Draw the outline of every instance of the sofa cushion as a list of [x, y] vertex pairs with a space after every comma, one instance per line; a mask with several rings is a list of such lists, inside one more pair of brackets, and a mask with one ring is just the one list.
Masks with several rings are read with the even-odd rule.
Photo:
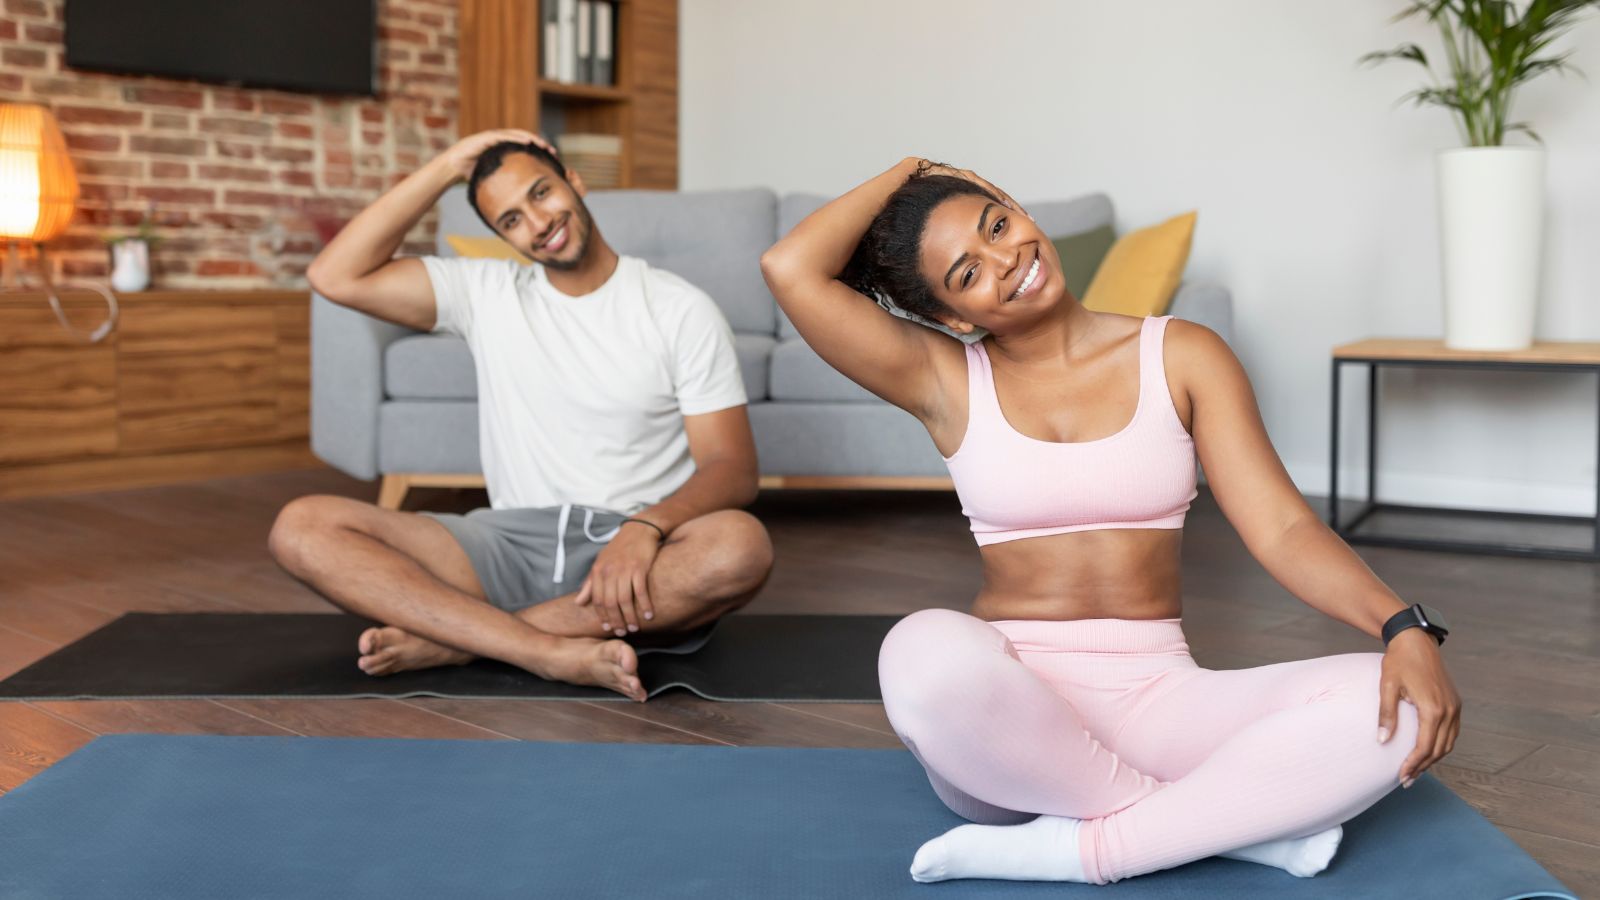
[[777, 343], [776, 339], [768, 335], [734, 333], [734, 344], [748, 400], [753, 403], [767, 399], [771, 356]]
[[1215, 284], [1186, 282], [1180, 286], [1172, 301], [1168, 313], [1178, 318], [1199, 324], [1211, 329], [1230, 344], [1233, 340], [1231, 295], [1227, 289]]
[[378, 421], [378, 469], [385, 473], [446, 473], [478, 474], [482, 472], [480, 456], [477, 404], [469, 401], [409, 400], [389, 400], [380, 405]]
[[760, 271], [759, 257], [772, 243], [776, 225], [776, 196], [767, 188], [705, 192], [676, 192], [629, 190], [592, 192], [586, 201], [609, 244], [619, 253], [643, 258], [648, 264], [673, 272], [706, 292], [719, 305], [734, 331], [772, 335], [776, 330], [775, 305]]
[[[735, 331], [762, 334], [776, 333], [775, 304], [760, 273], [759, 256], [771, 245], [776, 229], [776, 196], [770, 190], [760, 188], [722, 191], [686, 192], [630, 190], [594, 191], [585, 200], [607, 242], [619, 253], [639, 257], [654, 266], [674, 272], [707, 293], [716, 302]], [[440, 218], [436, 247], [439, 256], [457, 256], [448, 243], [449, 236], [494, 235], [469, 206], [464, 185], [448, 189], [437, 204]]]
[[[396, 340], [387, 347], [384, 356], [384, 381], [386, 397], [397, 399], [438, 400], [473, 399], [477, 397], [475, 370], [470, 351], [462, 339], [448, 335], [414, 334]], [[767, 396], [770, 357], [776, 341], [770, 335], [734, 334], [734, 343], [743, 381], [750, 401], [760, 401]]]
[[[1052, 238], [1064, 237], [1112, 225], [1114, 212], [1109, 196], [1096, 192], [1068, 200], [1022, 202], [1044, 233]], [[778, 209], [778, 236], [786, 235], [796, 224], [833, 198], [816, 194], [789, 194], [780, 199]], [[781, 341], [798, 336], [798, 332], [783, 312], [778, 310], [778, 336]]]
[[475, 399], [477, 395], [476, 375], [472, 357], [465, 341], [452, 335], [436, 334], [415, 334], [397, 339], [387, 347], [384, 354], [384, 383], [386, 397], [394, 398], [437, 400], [450, 399]]
[[1087, 231], [1054, 238], [1052, 243], [1057, 253], [1063, 280], [1069, 293], [1080, 300], [1085, 297], [1089, 285], [1104, 258], [1116, 241], [1114, 229], [1108, 224]]
[[835, 370], [798, 336], [779, 342], [772, 354], [769, 396], [773, 401], [838, 401], [855, 402], [868, 401], [879, 402], [876, 397]]
[[885, 403], [845, 403], [768, 402], [751, 405], [750, 414], [763, 475], [820, 476], [898, 476], [933, 477], [948, 476], [948, 470], [923, 425], [909, 413]]
[[1156, 225], [1140, 229], [1121, 237], [1106, 256], [1083, 298], [1083, 304], [1087, 309], [1133, 316], [1156, 316], [1165, 314], [1179, 285], [1190, 253], [1197, 214], [1191, 211]]

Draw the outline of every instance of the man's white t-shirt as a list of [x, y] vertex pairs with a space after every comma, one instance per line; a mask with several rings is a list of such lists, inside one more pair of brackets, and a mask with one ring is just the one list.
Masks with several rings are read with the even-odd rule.
[[578, 505], [629, 514], [661, 500], [685, 483], [695, 470], [681, 417], [709, 413], [747, 403], [730, 327], [711, 298], [681, 278], [631, 257], [621, 257], [613, 275], [595, 292], [573, 298], [552, 287], [543, 268], [506, 260], [424, 257], [438, 306], [435, 331], [459, 335], [467, 341], [474, 359], [478, 387], [481, 460], [493, 509]]

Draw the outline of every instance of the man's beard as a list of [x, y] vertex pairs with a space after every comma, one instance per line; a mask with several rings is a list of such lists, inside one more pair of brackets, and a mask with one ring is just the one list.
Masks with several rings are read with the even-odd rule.
[[544, 261], [533, 255], [534, 260], [547, 268], [562, 271], [571, 271], [577, 269], [583, 262], [587, 253], [587, 247], [593, 228], [592, 216], [580, 199], [578, 207], [568, 227], [571, 232], [568, 237], [569, 243], [576, 251], [570, 259], [552, 258]]

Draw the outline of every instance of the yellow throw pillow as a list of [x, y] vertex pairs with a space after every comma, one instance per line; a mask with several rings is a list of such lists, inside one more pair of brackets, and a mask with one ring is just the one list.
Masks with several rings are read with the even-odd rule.
[[1144, 317], [1165, 314], [1179, 285], [1191, 247], [1197, 213], [1191, 211], [1154, 226], [1132, 232], [1117, 240], [1101, 264], [1083, 298], [1083, 305], [1090, 310]]
[[446, 242], [460, 257], [483, 259], [503, 259], [514, 260], [526, 265], [532, 263], [529, 259], [503, 240], [497, 237], [466, 236], [460, 235], [446, 235]]

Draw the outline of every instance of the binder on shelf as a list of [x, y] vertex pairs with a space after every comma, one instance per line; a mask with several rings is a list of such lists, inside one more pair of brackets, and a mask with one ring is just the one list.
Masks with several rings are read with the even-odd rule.
[[615, 84], [614, 62], [615, 53], [614, 38], [615, 31], [613, 22], [614, 6], [609, 2], [597, 2], [594, 6], [595, 17], [593, 74], [595, 84], [610, 86]]
[[559, 0], [559, 57], [560, 61], [558, 80], [572, 82], [577, 81], [577, 0]]
[[546, 79], [555, 80], [560, 77], [560, 66], [559, 53], [560, 41], [558, 0], [541, 0], [541, 46], [540, 50], [541, 76]]
[[576, 23], [576, 57], [577, 61], [576, 80], [581, 83], [593, 83], [593, 23], [593, 16], [595, 3], [591, 0], [578, 0]]

